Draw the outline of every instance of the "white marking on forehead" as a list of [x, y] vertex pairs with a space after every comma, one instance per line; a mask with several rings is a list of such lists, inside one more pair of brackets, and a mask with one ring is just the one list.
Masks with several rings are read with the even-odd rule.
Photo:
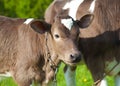
[[30, 18], [28, 19], [23, 23], [25, 24], [29, 24], [33, 19], [34, 18]]
[[90, 6], [89, 11], [91, 13], [93, 13], [95, 8], [95, 4], [96, 0], [93, 0], [93, 1]]
[[73, 25], [73, 21], [70, 17], [69, 19], [61, 19], [61, 23], [67, 28], [68, 28], [70, 31]]
[[84, 0], [73, 0], [70, 2], [66, 3], [64, 7], [63, 6], [64, 11], [65, 9], [69, 9], [69, 14], [67, 15], [71, 16], [75, 21], [76, 19], [76, 15], [78, 8], [79, 7], [81, 3], [83, 3]]

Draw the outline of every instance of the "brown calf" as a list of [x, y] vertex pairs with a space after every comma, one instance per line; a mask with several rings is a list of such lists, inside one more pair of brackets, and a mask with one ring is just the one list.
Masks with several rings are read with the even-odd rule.
[[[76, 34], [71, 33], [71, 31], [66, 28], [64, 28], [64, 25], [60, 24], [60, 18], [56, 16], [56, 20], [52, 26], [44, 21], [31, 19], [20, 19], [10, 18], [2, 16], [0, 16], [0, 73], [10, 73], [19, 86], [29, 86], [32, 82], [34, 80], [41, 83], [42, 85], [48, 85], [51, 79], [52, 81], [53, 79], [56, 68], [60, 62], [61, 61], [62, 61], [70, 65], [76, 65], [81, 59], [81, 53], [78, 51], [77, 46], [75, 40], [77, 40], [71, 36]], [[75, 23], [74, 22], [73, 28], [78, 28], [73, 30], [76, 31], [79, 35], [78, 25]]]

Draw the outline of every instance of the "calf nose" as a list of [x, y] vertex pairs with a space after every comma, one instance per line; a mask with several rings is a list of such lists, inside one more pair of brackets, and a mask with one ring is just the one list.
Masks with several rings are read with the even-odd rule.
[[80, 62], [81, 60], [81, 56], [82, 58], [81, 54], [71, 54], [70, 57], [71, 61], [74, 63]]

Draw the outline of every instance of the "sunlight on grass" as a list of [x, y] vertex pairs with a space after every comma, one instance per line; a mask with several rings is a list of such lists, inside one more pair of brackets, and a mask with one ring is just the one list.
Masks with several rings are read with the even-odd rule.
[[[77, 67], [76, 76], [76, 78], [77, 86], [92, 86], [93, 82], [92, 78], [90, 74], [90, 73], [85, 65], [81, 65]], [[64, 75], [63, 68], [64, 68], [64, 64], [62, 64], [59, 69], [59, 71], [57, 75], [57, 86], [66, 86]], [[0, 86], [17, 86], [14, 82], [12, 78], [3, 78], [1, 79], [0, 77]], [[112, 83], [114, 82], [113, 79], [113, 78], [107, 76], [107, 81], [109, 82], [108, 86], [116, 86]]]

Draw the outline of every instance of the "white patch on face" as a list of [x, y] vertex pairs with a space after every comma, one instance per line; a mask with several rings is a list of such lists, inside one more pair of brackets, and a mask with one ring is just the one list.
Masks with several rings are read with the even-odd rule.
[[70, 19], [61, 19], [61, 23], [67, 28], [68, 28], [70, 31], [73, 25], [73, 21], [70, 17]]
[[101, 82], [100, 86], [108, 86], [107, 83], [107, 82], [104, 78]]
[[9, 72], [4, 73], [6, 74], [0, 74], [0, 76], [5, 77], [12, 77], [11, 73]]
[[71, 71], [70, 67], [68, 67], [66, 72], [65, 73], [65, 77], [67, 86], [76, 86], [76, 82], [75, 77], [76, 74], [75, 71]]
[[90, 6], [89, 11], [91, 13], [93, 13], [95, 8], [95, 4], [96, 0], [93, 0], [93, 1]]
[[[120, 63], [118, 64], [118, 62], [116, 60], [114, 60], [110, 62], [106, 62], [106, 64], [105, 64], [105, 70], [108, 73], [109, 71], [111, 71], [109, 74], [111, 75], [117, 75], [120, 72]], [[114, 68], [115, 67], [115, 68]], [[113, 68], [114, 68], [114, 69]], [[112, 70], [112, 71], [111, 71]]]
[[116, 75], [118, 76], [115, 76], [115, 86], [120, 86], [120, 75]]
[[71, 2], [66, 3], [64, 7], [63, 6], [63, 10], [69, 9], [69, 14], [67, 15], [71, 16], [75, 21], [76, 19], [76, 14], [79, 7], [81, 3], [83, 3], [84, 0], [71, 0]]
[[23, 23], [25, 24], [29, 24], [33, 19], [34, 18], [30, 18], [28, 19]]

